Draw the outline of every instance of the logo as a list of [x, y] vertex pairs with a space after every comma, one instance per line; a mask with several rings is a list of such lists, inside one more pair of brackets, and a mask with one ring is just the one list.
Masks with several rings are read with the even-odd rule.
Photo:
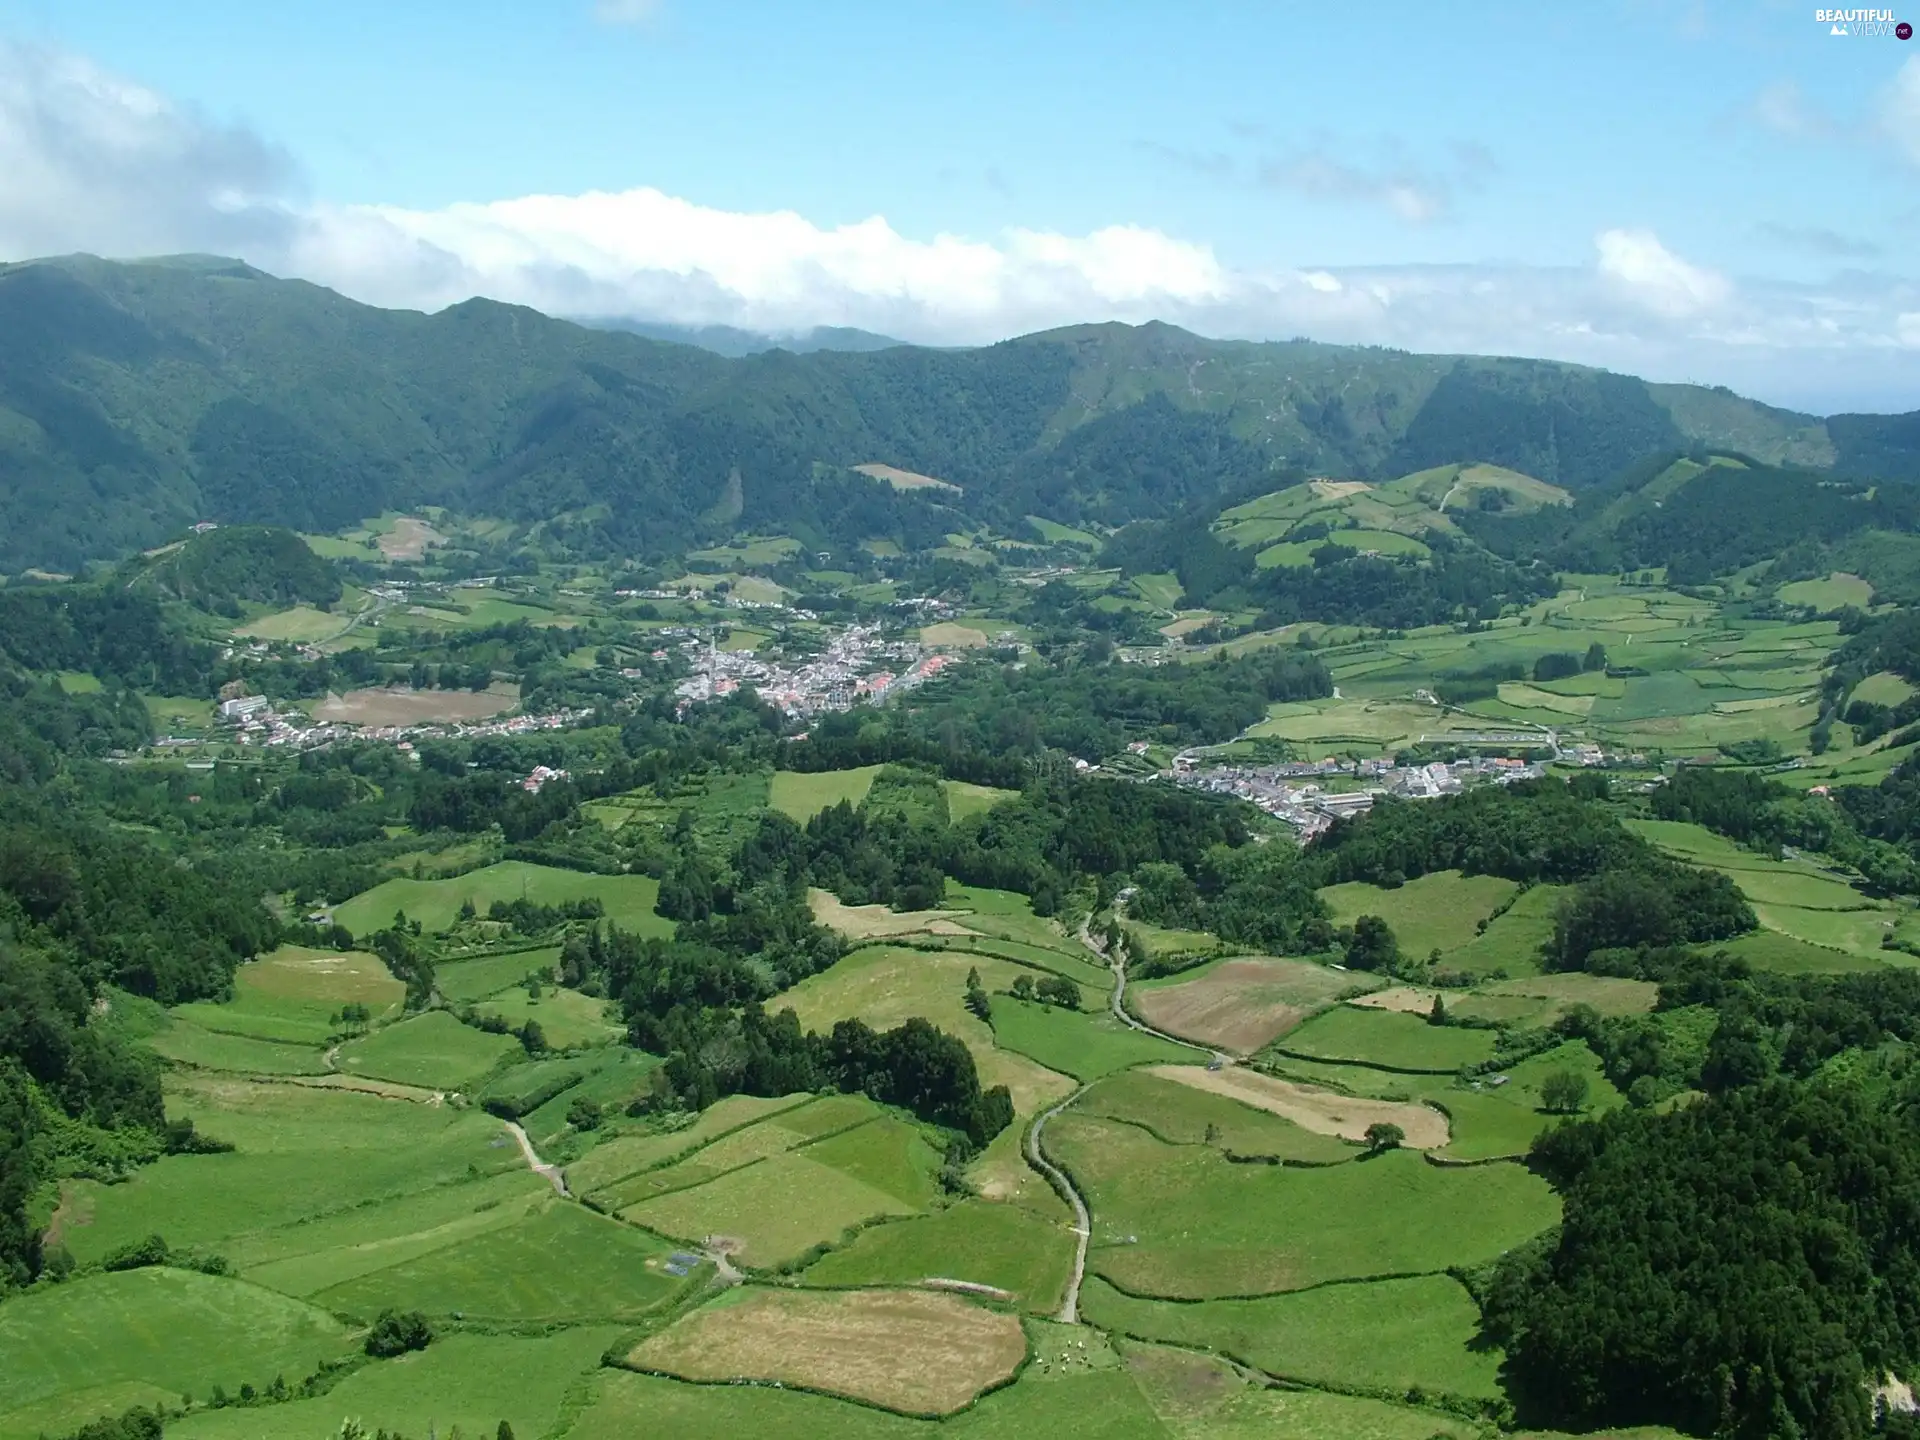
[[1827, 26], [1829, 36], [1839, 38], [1893, 38], [1907, 41], [1912, 35], [1912, 25], [1904, 21], [1896, 21], [1892, 9], [1869, 8], [1815, 9], [1815, 23]]

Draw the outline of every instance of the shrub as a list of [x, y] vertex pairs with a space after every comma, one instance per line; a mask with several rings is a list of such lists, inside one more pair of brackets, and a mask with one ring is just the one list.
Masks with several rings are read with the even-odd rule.
[[402, 1312], [389, 1310], [382, 1312], [367, 1335], [364, 1348], [367, 1354], [379, 1358], [387, 1358], [426, 1348], [433, 1340], [433, 1332], [424, 1315], [417, 1311]]

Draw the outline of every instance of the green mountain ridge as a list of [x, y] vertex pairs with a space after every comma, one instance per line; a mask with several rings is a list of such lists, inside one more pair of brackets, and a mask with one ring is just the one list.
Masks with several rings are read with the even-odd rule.
[[[70, 257], [0, 266], [0, 430], [0, 571], [71, 568], [154, 546], [199, 519], [334, 530], [374, 514], [426, 504], [566, 524], [575, 543], [615, 553], [660, 554], [717, 536], [738, 475], [737, 524], [823, 537], [933, 536], [953, 527], [954, 513], [1014, 525], [1027, 512], [1118, 526], [1322, 474], [1379, 480], [1466, 460], [1499, 465], [1575, 491], [1598, 484], [1648, 453], [1705, 445], [1869, 479], [1920, 477], [1920, 418], [1797, 416], [1719, 390], [1663, 385], [1556, 362], [1417, 355], [1374, 348], [1207, 340], [1164, 324], [1073, 326], [974, 350], [770, 351], [731, 360], [699, 348], [583, 326], [480, 299], [432, 315], [380, 309], [212, 256], [125, 263]], [[845, 468], [878, 461], [964, 485], [964, 491], [897, 492]]]

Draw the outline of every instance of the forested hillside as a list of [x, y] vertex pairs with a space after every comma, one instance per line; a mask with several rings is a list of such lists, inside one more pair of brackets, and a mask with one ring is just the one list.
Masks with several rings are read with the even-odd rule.
[[[741, 524], [824, 542], [949, 529], [942, 510], [1005, 523], [1041, 506], [1060, 519], [1122, 524], [1257, 490], [1268, 477], [1291, 469], [1380, 479], [1433, 464], [1487, 460], [1572, 488], [1596, 485], [1651, 450], [1705, 444], [1870, 479], [1920, 475], [1920, 444], [1910, 418], [1840, 417], [1830, 424], [1723, 395], [1545, 362], [1438, 357], [1293, 342], [1265, 345], [1204, 340], [1164, 325], [1075, 327], [976, 350], [772, 351], [736, 359], [475, 299], [432, 316], [373, 308], [229, 261], [192, 259], [122, 265], [82, 258], [0, 267], [0, 460], [10, 480], [0, 505], [0, 569], [67, 568], [156, 544], [199, 519], [332, 531], [387, 510], [435, 503], [531, 521], [567, 516], [570, 539], [603, 550], [661, 554]], [[874, 460], [949, 481], [963, 489], [902, 493], [845, 471]]]

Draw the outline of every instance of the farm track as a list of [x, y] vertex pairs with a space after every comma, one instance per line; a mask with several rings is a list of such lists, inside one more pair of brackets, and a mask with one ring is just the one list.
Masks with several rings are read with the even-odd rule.
[[523, 1127], [515, 1121], [503, 1121], [506, 1127], [516, 1140], [531, 1170], [547, 1179], [552, 1185], [557, 1195], [570, 1198], [563, 1171], [560, 1167], [542, 1162]]

